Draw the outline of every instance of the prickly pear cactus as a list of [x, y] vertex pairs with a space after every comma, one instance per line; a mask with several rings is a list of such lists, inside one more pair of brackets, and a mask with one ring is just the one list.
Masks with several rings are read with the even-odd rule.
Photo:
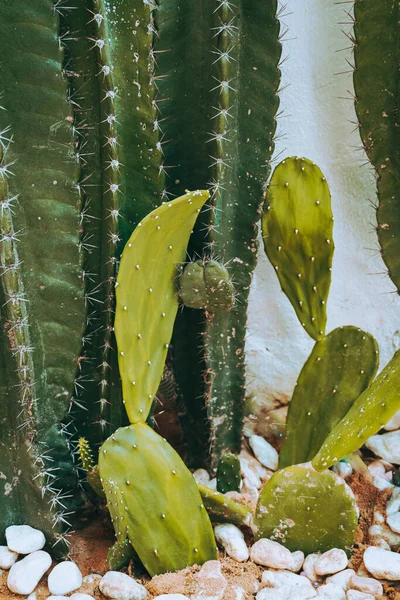
[[301, 550], [306, 554], [319, 551], [323, 552], [332, 548], [340, 548], [347, 551], [353, 544], [358, 521], [358, 513], [353, 493], [341, 478], [331, 471], [317, 472], [316, 472], [309, 463], [285, 468], [275, 473], [263, 488], [260, 494], [253, 523], [254, 539], [266, 538], [279, 542], [292, 551]]
[[238, 503], [221, 493], [211, 489], [205, 485], [201, 484], [197, 484], [202, 497], [206, 509], [209, 514], [212, 521], [232, 523], [241, 526], [250, 526], [252, 515], [252, 510], [248, 507]]
[[185, 259], [186, 247], [194, 224], [202, 207], [209, 197], [208, 192], [198, 190], [166, 203], [146, 216], [135, 230], [125, 247], [121, 260], [117, 283], [115, 326], [124, 403], [130, 422], [144, 422], [147, 418], [162, 376], [166, 357], [179, 304], [176, 279], [180, 265]]
[[217, 480], [217, 489], [220, 493], [224, 494], [230, 491], [234, 491], [239, 492], [241, 483], [240, 468], [240, 461], [238, 456], [230, 453], [222, 456], [218, 464], [217, 472], [216, 476]]
[[376, 374], [379, 362], [379, 352], [377, 343], [373, 336], [353, 326], [343, 326], [334, 330], [316, 343], [299, 376], [289, 408], [286, 425], [286, 435], [280, 451], [279, 463], [280, 468], [309, 461], [315, 456], [327, 436], [345, 415], [357, 398], [368, 386]]
[[282, 289], [290, 301], [301, 324], [313, 339], [318, 340], [324, 335], [326, 326], [326, 306], [331, 280], [331, 270], [334, 247], [332, 236], [333, 220], [329, 188], [325, 178], [317, 165], [304, 158], [290, 157], [282, 161], [275, 169], [270, 181], [262, 218], [262, 231], [265, 251], [276, 272]]
[[179, 456], [168, 443], [144, 423], [138, 423], [117, 430], [103, 445], [99, 454], [99, 466], [102, 484], [106, 493], [108, 506], [119, 543], [129, 538], [140, 559], [150, 575], [182, 569], [189, 565], [199, 564], [217, 558], [217, 552], [212, 527], [195, 481], [192, 475]]
[[400, 14], [398, 3], [388, 0], [383, 0], [378, 3], [371, 0], [358, 0], [354, 5], [354, 55], [355, 67], [353, 76], [355, 92], [355, 105], [363, 147], [375, 170], [377, 178], [378, 205], [376, 213], [377, 217], [377, 231], [382, 257], [388, 269], [388, 273], [399, 293], [400, 285], [400, 232], [399, 185], [400, 175], [399, 152], [400, 134], [398, 125], [400, 105], [399, 88], [400, 35], [398, 25]]
[[229, 310], [233, 308], [234, 304], [234, 288], [227, 268], [215, 261], [196, 261], [186, 265], [180, 277], [179, 283], [180, 289], [180, 297], [185, 306], [198, 309], [202, 309], [212, 312], [219, 310]]
[[359, 397], [354, 403], [350, 409], [326, 439], [319, 451], [312, 461], [313, 467], [319, 471], [328, 468], [341, 459], [362, 446], [367, 439], [379, 431], [394, 415], [400, 408], [400, 350], [398, 350], [390, 361], [373, 382]]

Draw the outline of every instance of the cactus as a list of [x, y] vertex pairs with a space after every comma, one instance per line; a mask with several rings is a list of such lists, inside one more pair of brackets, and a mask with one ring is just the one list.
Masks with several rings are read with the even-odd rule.
[[320, 551], [324, 552], [332, 548], [340, 548], [346, 550], [353, 544], [358, 520], [357, 508], [352, 491], [341, 478], [331, 471], [316, 472], [309, 463], [292, 466], [279, 471], [272, 476], [264, 487], [260, 494], [253, 523], [253, 531], [256, 540], [265, 537], [280, 543], [292, 551], [301, 550], [306, 554]]
[[217, 479], [217, 490], [223, 494], [230, 491], [234, 491], [239, 492], [241, 483], [240, 466], [240, 461], [237, 455], [230, 454], [226, 454], [219, 460], [216, 477]]
[[108, 569], [113, 571], [118, 570], [129, 565], [131, 561], [138, 562], [140, 561], [128, 538], [121, 542], [115, 542], [108, 551], [107, 556], [107, 563]]
[[354, 5], [354, 53], [355, 67], [354, 71], [355, 105], [363, 147], [374, 168], [377, 178], [378, 205], [376, 213], [377, 219], [377, 231], [382, 257], [387, 267], [389, 275], [399, 293], [400, 283], [400, 239], [399, 235], [400, 223], [400, 212], [398, 206], [398, 184], [400, 177], [398, 154], [398, 124], [399, 108], [398, 67], [400, 55], [398, 39], [398, 29], [399, 9], [397, 4], [389, 0], [377, 3], [372, 0], [358, 0]]
[[280, 468], [310, 461], [318, 451], [327, 436], [347, 412], [358, 397], [369, 385], [376, 373], [379, 361], [379, 353], [377, 344], [373, 336], [353, 326], [338, 327], [316, 343], [299, 376], [289, 408], [286, 426], [286, 436], [280, 451]]
[[248, 507], [238, 503], [217, 491], [215, 491], [202, 484], [197, 484], [202, 497], [204, 505], [212, 520], [211, 521], [232, 523], [241, 526], [250, 526], [252, 518], [252, 510]]
[[221, 309], [226, 310], [231, 310], [234, 305], [234, 288], [227, 269], [216, 261], [196, 261], [186, 265], [180, 277], [179, 285], [180, 287], [180, 296], [185, 306], [193, 308], [208, 310], [210, 312], [214, 312]]
[[182, 420], [186, 429], [190, 463], [195, 467], [210, 461], [214, 469], [223, 453], [240, 451], [245, 379], [244, 351], [247, 297], [257, 254], [257, 225], [264, 184], [269, 174], [269, 163], [274, 146], [275, 117], [279, 102], [277, 94], [280, 78], [278, 64], [280, 60], [279, 23], [276, 14], [277, 2], [202, 0], [191, 2], [184, 0], [162, 0], [155, 12], [155, 22], [159, 36], [156, 46], [159, 122], [163, 132], [164, 167], [170, 177], [166, 181], [166, 192], [180, 195], [186, 187], [193, 189], [210, 185], [211, 205], [200, 217], [189, 248], [189, 259], [215, 260], [225, 265], [234, 284], [237, 301], [231, 311], [201, 312], [186, 308], [178, 315], [173, 339], [176, 377], [186, 410]]
[[400, 391], [399, 387], [400, 367], [400, 349], [372, 383], [358, 398], [347, 413], [329, 435], [312, 461], [313, 467], [318, 471], [328, 468], [339, 460], [361, 447], [367, 439], [379, 431], [394, 415], [400, 408]]
[[276, 272], [282, 289], [290, 301], [302, 326], [313, 339], [318, 340], [324, 335], [326, 324], [326, 304], [331, 281], [331, 270], [334, 247], [332, 236], [333, 220], [329, 188], [324, 176], [318, 167], [308, 159], [293, 157], [284, 160], [276, 167], [270, 181], [262, 218], [262, 231], [265, 251]]
[[73, 383], [84, 320], [84, 302], [80, 278], [81, 268], [78, 248], [79, 209], [78, 174], [71, 123], [71, 110], [67, 100], [67, 86], [62, 74], [62, 54], [59, 48], [59, 15], [49, 0], [39, 0], [33, 5], [18, 1], [1, 2], [0, 11], [2, 30], [0, 48], [4, 64], [2, 70], [0, 124], [0, 295], [2, 329], [0, 386], [2, 401], [0, 436], [2, 440], [0, 494], [4, 498], [0, 530], [4, 531], [7, 525], [27, 522], [43, 530], [48, 540], [60, 553], [66, 549], [62, 528], [69, 520], [64, 507], [68, 501], [59, 488], [57, 464], [49, 464], [51, 450], [46, 443], [56, 432], [55, 424], [65, 416], [73, 389]]

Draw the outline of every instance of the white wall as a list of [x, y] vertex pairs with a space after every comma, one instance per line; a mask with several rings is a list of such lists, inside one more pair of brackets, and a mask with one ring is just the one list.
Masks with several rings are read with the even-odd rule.
[[[371, 332], [379, 342], [382, 368], [400, 345], [400, 299], [394, 291], [394, 286], [386, 275], [376, 275], [385, 271], [385, 266], [380, 258], [374, 225], [375, 214], [370, 202], [375, 200], [374, 180], [369, 166], [361, 166], [367, 159], [360, 149], [359, 131], [354, 131], [356, 118], [352, 101], [343, 99], [353, 92], [352, 75], [335, 75], [350, 69], [345, 59], [352, 61], [352, 50], [340, 51], [351, 43], [340, 30], [350, 31], [351, 26], [338, 24], [349, 19], [344, 12], [351, 4], [338, 4], [331, 0], [287, 0], [284, 21], [290, 29], [283, 44], [283, 55], [289, 56], [282, 68], [282, 84], [289, 86], [281, 93], [281, 106], [284, 115], [278, 122], [278, 133], [284, 137], [278, 140], [275, 155], [283, 151], [278, 160], [291, 155], [305, 156], [317, 163], [324, 173], [330, 186], [335, 220], [334, 231], [335, 251], [332, 274], [332, 283], [328, 305], [328, 332], [340, 325], [353, 324]], [[258, 264], [252, 284], [249, 311], [249, 333], [246, 345], [248, 368], [248, 390], [256, 402], [263, 405], [289, 399], [299, 372], [314, 343], [300, 325], [288, 300], [280, 289], [277, 278], [265, 255], [261, 244]]]

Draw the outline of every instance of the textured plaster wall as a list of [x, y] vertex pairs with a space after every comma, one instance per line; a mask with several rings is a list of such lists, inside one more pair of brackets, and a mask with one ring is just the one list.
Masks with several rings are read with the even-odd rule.
[[[379, 342], [382, 368], [400, 345], [400, 298], [394, 291], [394, 286], [386, 275], [378, 274], [386, 270], [380, 257], [374, 228], [375, 214], [370, 202], [375, 200], [374, 180], [368, 165], [361, 166], [367, 159], [361, 150], [358, 131], [354, 131], [356, 118], [352, 101], [344, 99], [353, 91], [351, 74], [335, 75], [350, 69], [345, 59], [352, 61], [352, 50], [340, 51], [351, 44], [341, 30], [350, 31], [350, 25], [338, 24], [350, 20], [343, 11], [351, 4], [339, 4], [332, 0], [288, 0], [283, 21], [288, 25], [287, 41], [283, 42], [283, 56], [289, 55], [282, 67], [283, 86], [288, 85], [281, 95], [282, 118], [278, 120], [278, 139], [275, 156], [282, 152], [278, 159], [292, 155], [305, 156], [316, 162], [322, 169], [330, 185], [335, 222], [334, 227], [335, 252], [332, 274], [332, 283], [328, 306], [328, 332], [340, 325], [353, 324], [371, 332]], [[261, 247], [259, 261], [252, 284], [249, 312], [249, 333], [246, 345], [248, 368], [248, 389], [256, 403], [264, 406], [288, 401], [300, 370], [314, 343], [301, 327], [287, 298], [280, 290], [277, 278]]]

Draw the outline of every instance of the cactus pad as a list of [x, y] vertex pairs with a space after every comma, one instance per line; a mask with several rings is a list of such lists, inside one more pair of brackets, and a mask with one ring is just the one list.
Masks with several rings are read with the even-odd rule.
[[232, 523], [241, 526], [250, 526], [252, 515], [252, 510], [248, 507], [239, 503], [219, 492], [211, 489], [205, 485], [201, 484], [197, 484], [200, 492], [206, 509], [209, 514], [212, 521]]
[[234, 305], [234, 289], [227, 268], [215, 261], [208, 261], [204, 262], [199, 260], [195, 262], [187, 264], [180, 278], [180, 295], [184, 305], [192, 308], [203, 309], [213, 312], [216, 310], [230, 310]]
[[267, 483], [260, 494], [253, 523], [254, 539], [267, 538], [279, 542], [292, 551], [301, 550], [306, 554], [319, 551], [323, 552], [332, 548], [348, 549], [353, 543], [358, 520], [357, 507], [351, 490], [340, 477], [331, 471], [317, 472], [307, 463], [286, 468], [275, 473]]
[[161, 378], [178, 307], [178, 298], [175, 279], [178, 274], [178, 268], [185, 259], [186, 249], [190, 235], [199, 212], [210, 195], [206, 191], [194, 191], [170, 202], [165, 203], [147, 215], [134, 231], [123, 251], [117, 282], [116, 301], [115, 331], [118, 347], [118, 358], [125, 406], [131, 423], [146, 421]]
[[292, 157], [282, 161], [275, 169], [270, 182], [262, 218], [262, 230], [265, 251], [276, 272], [282, 289], [290, 301], [300, 322], [310, 336], [317, 341], [324, 335], [326, 325], [326, 304], [331, 281], [331, 270], [334, 247], [332, 236], [333, 222], [330, 194], [327, 182], [320, 169], [308, 159]]
[[367, 388], [375, 375], [379, 361], [379, 353], [378, 346], [373, 336], [353, 326], [344, 326], [336, 329], [316, 343], [299, 376], [290, 405], [286, 425], [286, 437], [280, 452], [280, 468], [309, 461], [315, 456], [327, 436], [345, 415], [359, 395]]
[[150, 575], [182, 569], [189, 565], [200, 564], [218, 557], [212, 527], [193, 476], [187, 469], [179, 456], [169, 444], [144, 423], [138, 423], [118, 430], [102, 445], [99, 456], [99, 469], [118, 542], [123, 542], [128, 537]]
[[217, 477], [217, 490], [223, 494], [224, 494], [230, 491], [239, 491], [240, 489], [241, 478], [240, 473], [240, 462], [238, 456], [230, 453], [222, 456], [218, 463], [216, 479]]
[[320, 470], [328, 468], [339, 460], [361, 447], [369, 438], [380, 430], [394, 415], [400, 408], [400, 350], [398, 350], [390, 361], [373, 382], [359, 397], [344, 417], [329, 435], [312, 462], [315, 469]]

